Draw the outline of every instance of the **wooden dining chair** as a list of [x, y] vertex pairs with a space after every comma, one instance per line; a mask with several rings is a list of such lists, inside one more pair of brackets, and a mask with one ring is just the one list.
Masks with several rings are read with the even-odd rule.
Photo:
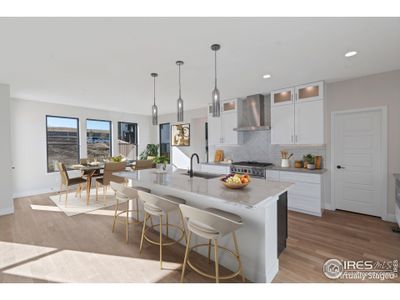
[[64, 164], [60, 162], [57, 162], [57, 167], [60, 173], [61, 181], [59, 197], [59, 201], [61, 201], [62, 193], [64, 190], [65, 194], [65, 206], [67, 206], [69, 187], [74, 185], [78, 185], [76, 192], [76, 197], [79, 193], [79, 197], [81, 198], [82, 186], [83, 183], [87, 183], [85, 179], [81, 177], [69, 178], [69, 176], [66, 168]]
[[137, 160], [135, 165], [132, 168], [132, 169], [137, 170], [148, 169], [157, 167], [156, 166], [156, 164], [152, 161], [154, 160]]
[[126, 179], [118, 176], [113, 175], [113, 173], [125, 171], [126, 166], [126, 162], [106, 162], [104, 168], [104, 170], [103, 177], [99, 178], [96, 179], [96, 201], [98, 201], [98, 190], [101, 184], [102, 187], [103, 185], [103, 195], [104, 205], [108, 204], [107, 203], [106, 199], [107, 199], [106, 195], [108, 186], [109, 186], [111, 181], [118, 183], [124, 184], [128, 183]]

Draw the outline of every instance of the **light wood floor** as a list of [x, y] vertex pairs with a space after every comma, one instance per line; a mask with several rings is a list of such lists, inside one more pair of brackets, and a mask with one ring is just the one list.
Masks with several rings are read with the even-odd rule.
[[[159, 270], [158, 247], [146, 243], [141, 255], [139, 251], [140, 226], [130, 230], [131, 238], [129, 244], [125, 243], [123, 225], [117, 227], [116, 233], [111, 233], [112, 209], [98, 211], [94, 214], [83, 214], [68, 218], [63, 212], [54, 211], [55, 206], [48, 198], [49, 194], [15, 199], [15, 214], [0, 217], [0, 282], [179, 282], [181, 263], [185, 247], [178, 245], [164, 248], [165, 269]], [[274, 282], [333, 282], [325, 277], [322, 272], [322, 264], [329, 258], [348, 259], [356, 259], [387, 260], [400, 259], [400, 235], [391, 232], [391, 223], [384, 222], [377, 218], [337, 211], [339, 212], [327, 212], [320, 218], [292, 212], [289, 213], [289, 233], [288, 246], [280, 258], [280, 270]], [[190, 270], [185, 278], [185, 282], [212, 282]], [[207, 259], [195, 254], [193, 260], [211, 273], [214, 265], [207, 263]], [[240, 282], [239, 278], [230, 282]], [[31, 204], [35, 205], [33, 210]]]

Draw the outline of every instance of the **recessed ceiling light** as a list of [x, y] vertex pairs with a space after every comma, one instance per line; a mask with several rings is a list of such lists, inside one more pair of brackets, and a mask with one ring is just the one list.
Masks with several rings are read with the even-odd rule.
[[345, 56], [346, 57], [351, 57], [356, 55], [359, 53], [356, 51], [350, 51], [346, 53]]
[[262, 78], [266, 79], [271, 78], [271, 75], [270, 74], [266, 74], [262, 76], [264, 77]]

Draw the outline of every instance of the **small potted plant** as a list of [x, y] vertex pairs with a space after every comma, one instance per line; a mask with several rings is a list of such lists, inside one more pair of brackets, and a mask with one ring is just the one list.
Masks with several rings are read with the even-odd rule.
[[167, 164], [169, 163], [169, 159], [167, 157], [163, 156], [156, 156], [154, 160], [152, 161], [157, 164], [156, 165], [157, 169], [160, 170], [165, 171], [166, 169]]
[[304, 168], [311, 169], [315, 169], [315, 158], [312, 154], [308, 154], [304, 156], [303, 155], [304, 163]]

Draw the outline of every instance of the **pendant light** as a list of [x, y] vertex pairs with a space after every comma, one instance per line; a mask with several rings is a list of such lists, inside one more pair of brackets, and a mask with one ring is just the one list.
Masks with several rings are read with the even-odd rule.
[[220, 49], [220, 45], [218, 44], [213, 44], [211, 47], [212, 51], [214, 51], [215, 57], [215, 86], [213, 91], [212, 92], [212, 116], [215, 117], [220, 117], [220, 93], [217, 87], [217, 56], [216, 54], [219, 49]]
[[184, 63], [183, 61], [177, 61], [176, 64], [178, 65], [179, 71], [179, 97], [177, 101], [177, 122], [183, 122], [184, 120], [184, 115], [183, 100], [181, 97], [181, 65], [185, 64]]
[[153, 88], [154, 96], [154, 100], [152, 108], [152, 124], [154, 125], [158, 125], [158, 107], [156, 106], [155, 99], [156, 99], [155, 92], [155, 83], [156, 77], [159, 75], [156, 73], [151, 73], [152, 78], [153, 76], [154, 82]]

